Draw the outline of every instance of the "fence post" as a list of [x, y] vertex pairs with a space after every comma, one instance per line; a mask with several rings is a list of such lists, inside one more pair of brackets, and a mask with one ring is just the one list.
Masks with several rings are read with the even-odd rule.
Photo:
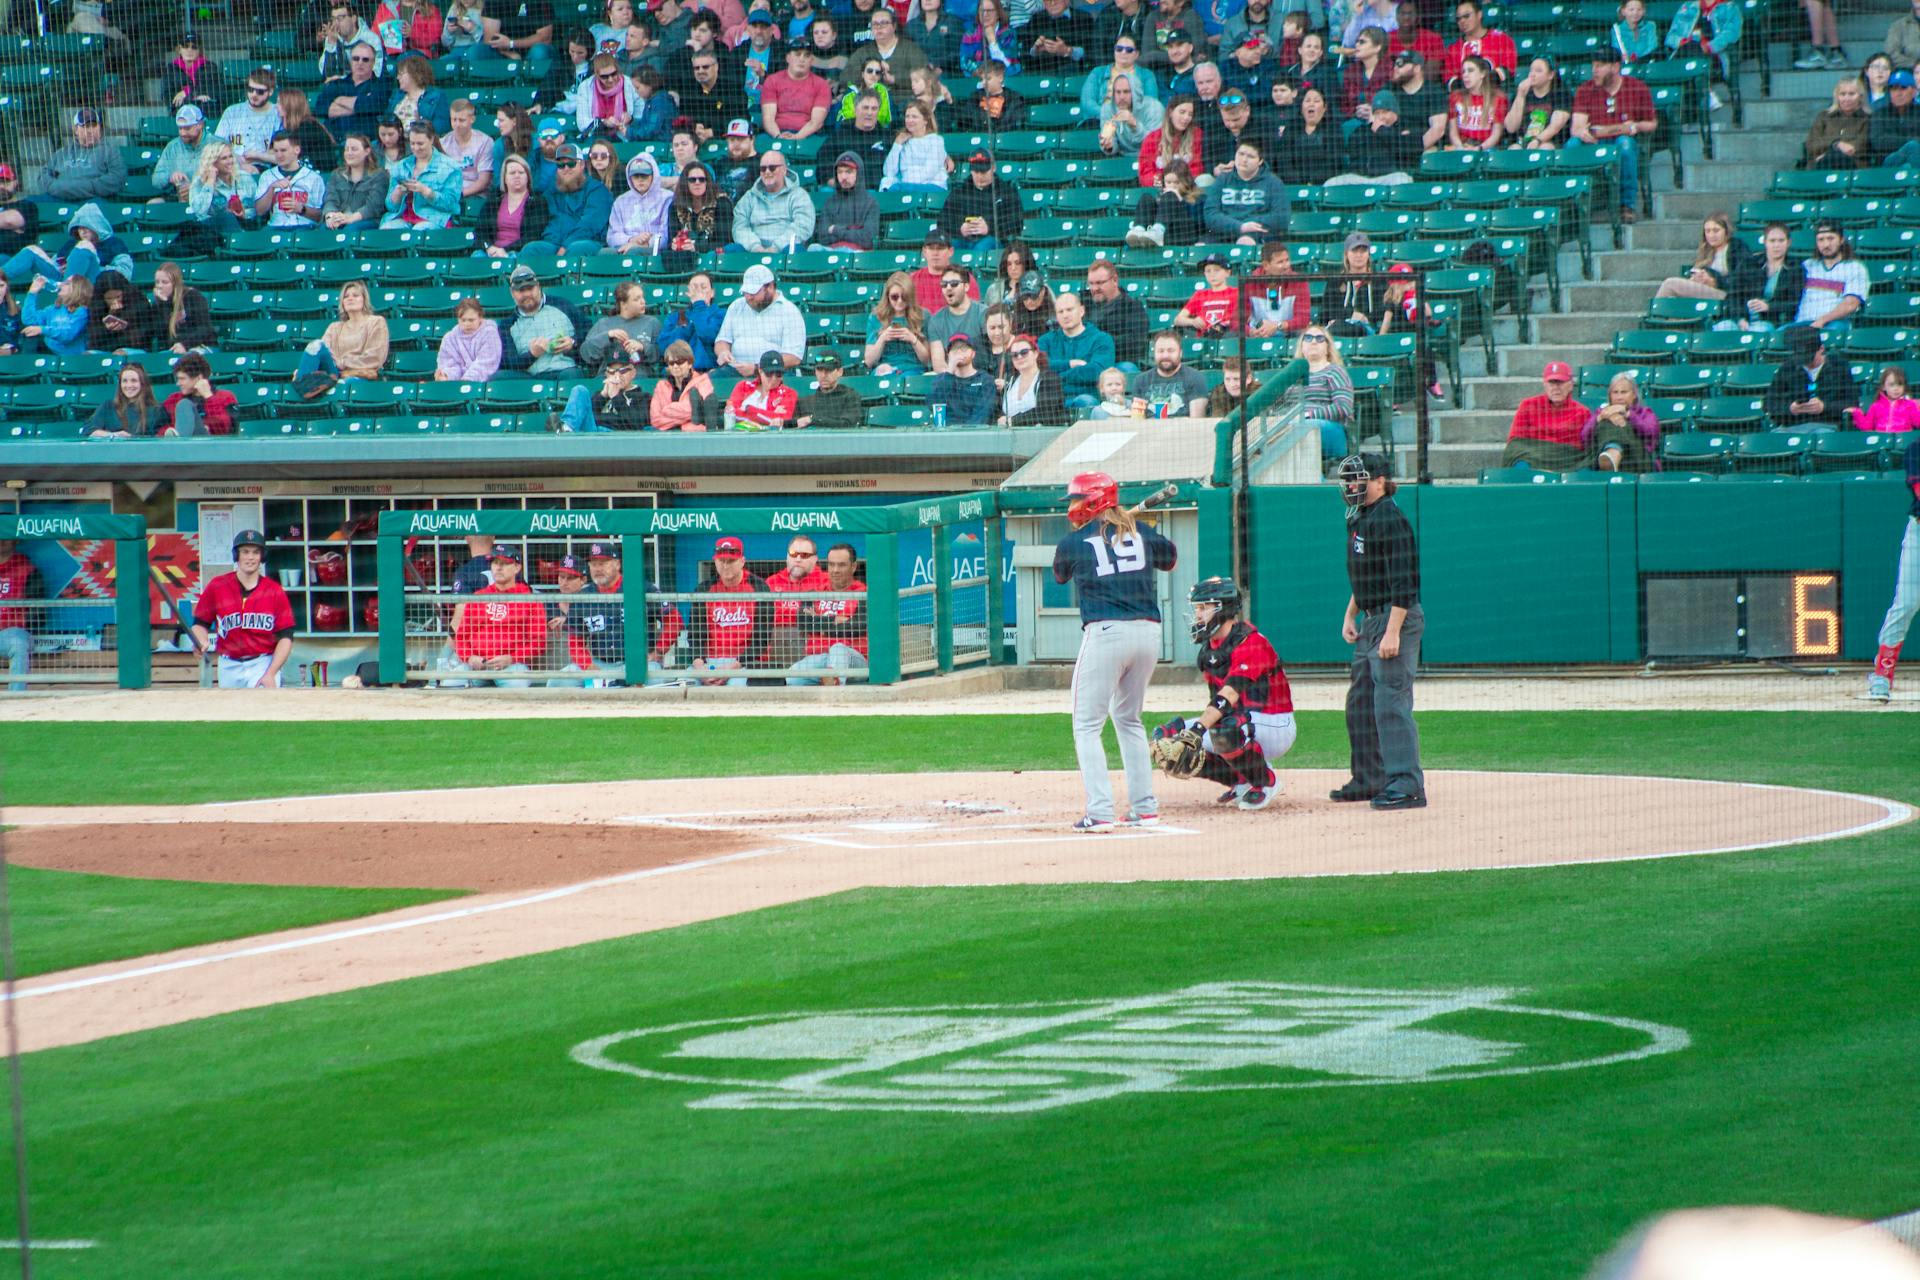
[[933, 525], [930, 530], [932, 541], [932, 570], [935, 586], [935, 647], [936, 669], [940, 674], [951, 673], [954, 663], [954, 618], [952, 594], [953, 560], [947, 525]]
[[867, 540], [869, 643], [869, 682], [877, 685], [898, 683], [901, 679], [900, 605], [899, 601], [900, 561], [899, 534], [890, 532], [870, 535]]
[[379, 606], [378, 657], [381, 684], [400, 685], [406, 680], [406, 655], [405, 546], [400, 536], [383, 534], [377, 539], [376, 560], [376, 587]]
[[144, 689], [150, 687], [152, 669], [148, 547], [145, 534], [136, 538], [118, 538], [114, 540], [115, 568], [115, 616], [118, 684], [121, 689]]
[[983, 563], [987, 580], [986, 621], [989, 665], [1003, 665], [1005, 661], [1004, 648], [1004, 589], [1002, 561], [1004, 553], [1004, 533], [1003, 518], [994, 513], [983, 518]]
[[[624, 598], [621, 605], [623, 648], [621, 679], [630, 687], [643, 687], [648, 680], [647, 657], [651, 651], [651, 643], [646, 592], [647, 582], [644, 571], [636, 578], [628, 573], [626, 566], [636, 564], [644, 565], [644, 542], [639, 536], [622, 535], [619, 540], [622, 569], [621, 590]], [[640, 657], [638, 678], [634, 673], [634, 657], [636, 640]], [[637, 615], [633, 606], [637, 603]]]

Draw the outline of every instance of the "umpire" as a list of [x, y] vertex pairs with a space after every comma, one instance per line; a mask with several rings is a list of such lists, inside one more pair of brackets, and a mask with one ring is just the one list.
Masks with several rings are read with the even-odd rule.
[[1343, 638], [1354, 645], [1346, 710], [1351, 779], [1330, 795], [1336, 801], [1369, 801], [1375, 810], [1418, 809], [1427, 806], [1413, 706], [1413, 683], [1425, 618], [1419, 602], [1418, 552], [1412, 525], [1391, 497], [1396, 487], [1384, 458], [1377, 454], [1358, 454], [1344, 458], [1337, 473], [1345, 495], [1348, 526], [1347, 565], [1351, 589], [1342, 629]]

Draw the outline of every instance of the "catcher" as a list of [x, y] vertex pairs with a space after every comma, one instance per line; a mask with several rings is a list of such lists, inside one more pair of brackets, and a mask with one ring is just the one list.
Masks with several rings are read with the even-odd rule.
[[1242, 616], [1243, 596], [1232, 578], [1212, 577], [1191, 588], [1192, 639], [1201, 645], [1197, 663], [1213, 696], [1199, 716], [1190, 721], [1177, 717], [1156, 729], [1152, 746], [1155, 761], [1171, 778], [1203, 777], [1227, 786], [1215, 803], [1253, 810], [1265, 808], [1283, 787], [1269, 762], [1283, 757], [1295, 742], [1296, 728], [1289, 684], [1273, 645]]

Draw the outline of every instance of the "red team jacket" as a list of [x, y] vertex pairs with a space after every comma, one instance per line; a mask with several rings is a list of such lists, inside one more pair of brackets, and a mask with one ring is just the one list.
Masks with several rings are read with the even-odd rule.
[[195, 606], [194, 621], [207, 628], [217, 653], [238, 662], [272, 654], [280, 635], [291, 633], [295, 624], [291, 603], [277, 581], [263, 575], [250, 593], [242, 586], [237, 573], [228, 573], [212, 579], [203, 590]]
[[[460, 660], [469, 662], [503, 656], [531, 665], [544, 654], [547, 638], [545, 609], [541, 604], [529, 600], [523, 603], [497, 602], [468, 602], [455, 637], [455, 652]], [[506, 589], [492, 583], [473, 594], [533, 595], [530, 585], [517, 581]]]
[[[0, 561], [0, 601], [45, 598], [44, 587], [40, 584], [38, 572], [31, 560], [23, 553], [15, 552], [4, 561]], [[6, 607], [0, 603], [0, 630], [13, 629], [30, 629], [28, 610], [21, 607]]]
[[1293, 712], [1293, 706], [1288, 680], [1271, 643], [1247, 622], [1236, 623], [1223, 638], [1216, 638], [1199, 652], [1199, 666], [1210, 692], [1217, 692], [1224, 686], [1232, 684], [1240, 694], [1240, 706], [1251, 713], [1274, 715]]
[[1183, 310], [1202, 321], [1208, 331], [1232, 329], [1238, 327], [1238, 306], [1239, 296], [1237, 290], [1228, 288], [1218, 290], [1203, 288], [1195, 292]]
[[771, 427], [778, 427], [792, 420], [797, 414], [798, 393], [794, 388], [783, 384], [775, 388], [768, 395], [762, 395], [756, 381], [747, 379], [736, 385], [728, 401], [738, 421]]
[[[769, 589], [778, 592], [812, 592], [832, 589], [830, 579], [824, 569], [817, 568], [796, 581], [784, 568], [767, 578]], [[802, 602], [779, 602], [774, 605], [773, 622], [774, 627], [789, 628], [798, 626], [798, 618], [803, 609], [812, 611], [815, 604], [823, 602], [806, 601]]]
[[[703, 644], [695, 637], [696, 656], [708, 658], [736, 658], [744, 664], [765, 651], [772, 614], [768, 602], [716, 599], [704, 605], [705, 635]], [[738, 586], [728, 587], [716, 577], [699, 590], [722, 596], [734, 593], [765, 592], [771, 589], [767, 581], [747, 572]]]
[[[845, 590], [857, 594], [842, 599], [801, 602], [797, 607], [801, 611], [800, 626], [804, 634], [805, 652], [810, 655], [828, 651], [836, 643], [852, 647], [864, 656], [869, 652], [862, 597], [867, 589], [866, 584], [854, 579]], [[808, 590], [832, 590], [830, 582]]]

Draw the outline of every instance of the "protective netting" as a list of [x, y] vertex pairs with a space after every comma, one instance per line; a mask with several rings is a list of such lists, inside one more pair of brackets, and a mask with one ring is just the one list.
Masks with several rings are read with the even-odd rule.
[[[0, 534], [0, 687], [19, 692], [38, 686], [113, 683], [120, 675], [120, 606], [113, 543], [81, 538], [7, 538]], [[132, 589], [141, 591], [145, 575], [132, 578]]]

